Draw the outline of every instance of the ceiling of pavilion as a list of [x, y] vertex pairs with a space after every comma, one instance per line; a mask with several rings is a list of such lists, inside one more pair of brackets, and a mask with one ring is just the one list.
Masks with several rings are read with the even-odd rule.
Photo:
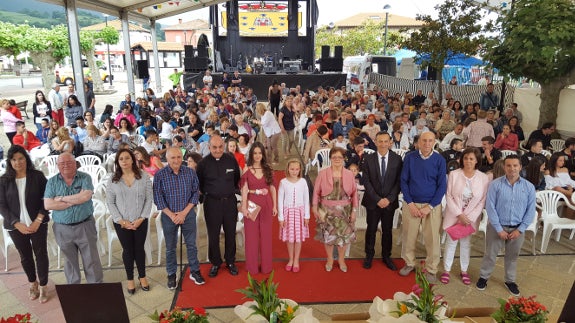
[[[149, 23], [150, 19], [158, 20], [191, 11], [207, 7], [224, 2], [227, 0], [179, 0], [175, 1], [157, 0], [76, 0], [76, 5], [78, 9], [83, 9], [95, 11], [114, 16], [118, 16], [121, 11], [127, 11], [129, 16], [129, 20], [135, 20], [144, 23]], [[64, 6], [65, 0], [40, 0], [40, 1]]]

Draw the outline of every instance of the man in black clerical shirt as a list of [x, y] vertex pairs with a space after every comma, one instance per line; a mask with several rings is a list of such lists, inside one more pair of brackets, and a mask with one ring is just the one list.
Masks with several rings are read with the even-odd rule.
[[204, 197], [204, 213], [208, 236], [208, 256], [212, 267], [209, 273], [209, 277], [217, 276], [219, 268], [222, 262], [219, 244], [220, 231], [223, 225], [225, 240], [224, 258], [227, 268], [232, 275], [238, 275], [238, 270], [235, 264], [236, 247], [235, 236], [236, 225], [238, 213], [235, 193], [238, 189], [241, 173], [237, 162], [233, 155], [224, 152], [224, 140], [219, 136], [212, 136], [209, 141], [210, 154], [201, 160], [197, 169], [197, 173], [200, 184], [200, 190]]

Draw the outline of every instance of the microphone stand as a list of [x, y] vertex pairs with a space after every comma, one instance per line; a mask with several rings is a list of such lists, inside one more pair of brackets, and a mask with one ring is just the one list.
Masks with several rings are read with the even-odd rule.
[[183, 263], [183, 232], [181, 223], [178, 227], [180, 231], [180, 277], [178, 282], [178, 286], [177, 288], [180, 292], [183, 291], [183, 282], [185, 271]]

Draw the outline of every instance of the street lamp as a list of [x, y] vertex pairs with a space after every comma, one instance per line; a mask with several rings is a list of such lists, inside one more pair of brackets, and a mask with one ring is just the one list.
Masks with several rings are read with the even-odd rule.
[[[110, 61], [110, 48], [108, 42], [107, 45], [107, 51], [108, 69], [108, 77], [110, 88], [112, 85], [112, 77], [113, 79], [112, 72], [112, 67]], [[105, 20], [105, 24], [107, 28], [108, 26], [108, 15], [106, 14], [104, 14]]]
[[384, 42], [384, 55], [387, 55], [387, 44], [388, 26], [388, 17], [391, 7], [389, 4], [385, 4], [387, 5], [384, 5], [383, 9], [385, 13], [385, 23]]

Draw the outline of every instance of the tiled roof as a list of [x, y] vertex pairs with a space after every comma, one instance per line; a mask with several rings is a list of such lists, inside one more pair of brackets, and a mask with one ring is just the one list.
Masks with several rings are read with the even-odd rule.
[[[363, 22], [370, 19], [377, 23], [381, 21], [385, 21], [385, 12], [377, 12], [375, 13], [360, 13], [342, 20], [334, 22], [336, 28], [349, 28], [361, 26]], [[388, 27], [418, 27], [424, 24], [422, 22], [410, 17], [401, 16], [392, 14], [388, 14]]]
[[[184, 51], [184, 46], [182, 43], [172, 42], [158, 42], [158, 51], [164, 51], [173, 52]], [[136, 47], [141, 46], [144, 50], [148, 51], [152, 51], [153, 50], [152, 43], [150, 42], [141, 42], [130, 45], [132, 49]]]
[[165, 30], [203, 30], [210, 29], [209, 23], [207, 21], [200, 19], [195, 19], [190, 21], [170, 26], [166, 26], [161, 29]]
[[[81, 28], [81, 30], [95, 31], [99, 31], [106, 27], [106, 22], [101, 23]], [[120, 20], [114, 19], [116, 20], [111, 20], [107, 22], [108, 26], [114, 27], [118, 32], [122, 32], [122, 25]], [[150, 32], [149, 30], [142, 27], [138, 25], [129, 23], [129, 27], [130, 31], [135, 31]]]

